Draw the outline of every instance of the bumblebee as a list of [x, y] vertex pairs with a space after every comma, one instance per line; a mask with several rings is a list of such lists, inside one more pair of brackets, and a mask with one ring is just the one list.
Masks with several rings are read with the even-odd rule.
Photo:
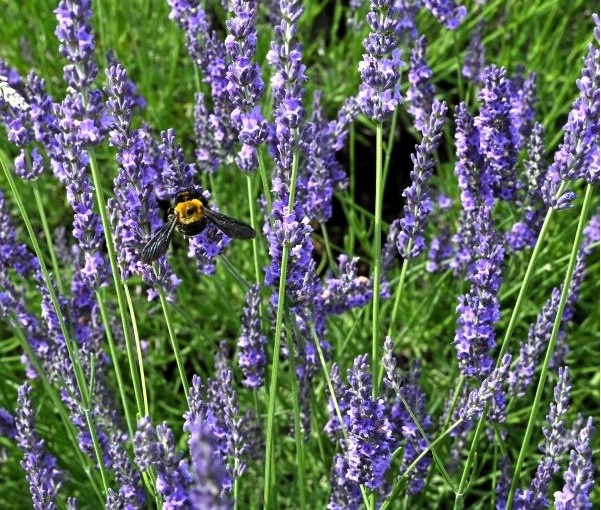
[[167, 221], [159, 231], [150, 239], [141, 251], [141, 260], [145, 263], [149, 264], [161, 257], [167, 250], [175, 229], [186, 236], [194, 236], [200, 234], [206, 227], [209, 222], [213, 224], [227, 236], [234, 239], [253, 239], [256, 235], [255, 229], [241, 221], [210, 209], [205, 198], [195, 190], [189, 189], [178, 192], [175, 196], [172, 207], [169, 208]]

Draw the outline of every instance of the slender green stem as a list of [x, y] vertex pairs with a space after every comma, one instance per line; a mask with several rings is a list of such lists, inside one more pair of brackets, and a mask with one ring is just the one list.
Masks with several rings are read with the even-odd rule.
[[559, 304], [550, 338], [543, 363], [534, 400], [531, 407], [530, 415], [516, 464], [506, 505], [506, 510], [512, 509], [516, 489], [519, 481], [521, 469], [528, 449], [531, 436], [534, 429], [536, 419], [540, 406], [549, 368], [554, 351], [557, 338], [562, 322], [565, 307], [570, 290], [570, 286], [582, 238], [583, 229], [586, 222], [589, 207], [591, 202], [593, 187], [589, 183], [587, 187], [570, 258], [564, 280]]
[[[401, 273], [395, 294], [395, 298], [392, 311], [391, 313], [389, 326], [388, 331], [388, 336], [392, 337], [392, 333], [395, 326], [403, 290], [406, 279], [407, 271], [409, 263], [409, 259], [404, 259], [402, 264]], [[409, 241], [407, 252], [410, 251], [412, 244], [412, 240]]]
[[[407, 468], [401, 476], [397, 479], [391, 492], [382, 504], [379, 510], [388, 510], [391, 504], [396, 502], [403, 485], [403, 483], [408, 477], [408, 476], [418, 464], [433, 448], [456, 428], [464, 422], [459, 420], [434, 440], [428, 444], [427, 448], [422, 451]], [[396, 458], [402, 451], [402, 446], [392, 454], [392, 459]]]
[[286, 336], [288, 349], [291, 354], [289, 357], [290, 363], [290, 373], [292, 374], [290, 378], [292, 386], [291, 391], [292, 391], [293, 413], [297, 471], [297, 484], [299, 500], [298, 503], [298, 509], [303, 510], [306, 508], [305, 454], [305, 449], [302, 437], [300, 414], [299, 395], [299, 389], [296, 374], [296, 362], [294, 354], [295, 350], [292, 340], [291, 332], [292, 330], [292, 325], [288, 319], [287, 324], [287, 332]]
[[392, 153], [392, 149], [395, 139], [396, 126], [398, 118], [399, 112], [398, 107], [394, 112], [391, 120], [391, 124], [386, 149], [383, 171], [383, 180], [384, 185], [387, 181], [388, 174]]
[[[255, 231], [257, 230], [255, 214], [255, 202], [253, 190], [252, 176], [247, 174], [247, 191], [249, 208], [250, 222], [251, 226]], [[260, 285], [261, 280], [261, 276], [259, 260], [258, 239], [254, 238], [252, 241], [254, 266], [255, 272], [255, 281], [257, 285]]]
[[250, 285], [231, 262], [225, 254], [221, 254], [220, 259], [228, 271], [245, 291], [249, 289]]
[[107, 312], [104, 300], [99, 294], [99, 290], [96, 288], [96, 298], [99, 308], [107, 339], [110, 354], [117, 382], [117, 385], [124, 411], [128, 430], [130, 437], [133, 437], [135, 431], [135, 427], [129, 407], [122, 375], [118, 360], [117, 351], [112, 333], [110, 322]]
[[89, 149], [88, 153], [93, 184], [95, 189], [95, 195], [98, 206], [104, 233], [105, 239], [118, 305], [125, 341], [129, 366], [139, 415], [143, 416], [144, 407], [143, 402], [139, 375], [136, 368], [133, 346], [129, 328], [130, 321], [127, 315], [125, 301], [116, 254], [113, 242], [112, 232], [107, 212], [106, 201], [104, 197], [98, 164], [93, 150]]
[[375, 399], [379, 392], [379, 377], [380, 358], [379, 354], [380, 350], [379, 325], [380, 284], [381, 276], [381, 243], [382, 221], [382, 198], [383, 194], [382, 171], [382, 152], [383, 146], [382, 142], [383, 128], [381, 121], [376, 126], [376, 178], [375, 201], [374, 236], [373, 259], [373, 284], [372, 317], [372, 374], [373, 380], [372, 391], [372, 395]]
[[[275, 483], [274, 434], [275, 409], [279, 368], [279, 359], [284, 307], [285, 292], [290, 245], [287, 241], [282, 248], [282, 255], [276, 317], [276, 323], [269, 391], [269, 396], [267, 414], [266, 439], [266, 452], [264, 486], [264, 508], [270, 510], [274, 504], [272, 493]], [[289, 198], [288, 205], [288, 212], [291, 213], [293, 209], [298, 169], [298, 153], [296, 150], [293, 156]]]
[[325, 248], [328, 261], [328, 267], [332, 268], [336, 267], [336, 263], [333, 254], [331, 245], [327, 228], [325, 224], [320, 224]]
[[189, 393], [189, 385], [177, 339], [175, 335], [169, 306], [167, 302], [164, 289], [159, 287], [157, 290], [160, 300], [168, 331], [170, 341], [178, 369], [179, 374], [186, 400], [188, 399]]
[[53, 270], [54, 280], [55, 280], [60, 294], [65, 294], [62, 280], [60, 276], [61, 274], [51, 233], [48, 224], [47, 219], [40, 194], [37, 180], [32, 180], [32, 186], [37, 207], [45, 237], [51, 260]]
[[263, 156], [263, 152], [260, 147], [257, 152], [259, 167], [259, 172], [261, 179], [263, 189], [263, 193], [266, 201], [267, 207], [267, 216], [271, 224], [271, 215], [273, 207], [271, 194], [267, 172]]
[[139, 370], [142, 393], [144, 408], [144, 416], [150, 416], [147, 391], [143, 359], [141, 344], [138, 332], [137, 324], [134, 307], [129, 290], [129, 287], [123, 282], [123, 288], [128, 307], [129, 314], [132, 322], [132, 328], [136, 350], [138, 368]]

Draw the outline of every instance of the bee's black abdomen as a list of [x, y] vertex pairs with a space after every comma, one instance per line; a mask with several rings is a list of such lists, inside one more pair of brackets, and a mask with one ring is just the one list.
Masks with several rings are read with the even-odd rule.
[[207, 224], [207, 218], [202, 218], [201, 220], [191, 223], [186, 224], [182, 223], [178, 223], [175, 228], [184, 235], [189, 236], [193, 236], [197, 235], [202, 232], [205, 228]]

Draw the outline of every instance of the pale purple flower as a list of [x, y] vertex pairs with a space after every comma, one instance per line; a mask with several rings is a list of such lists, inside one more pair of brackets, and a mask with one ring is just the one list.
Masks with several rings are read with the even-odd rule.
[[482, 35], [483, 24], [482, 20], [471, 33], [467, 49], [465, 54], [463, 67], [462, 68], [462, 75], [472, 81], [475, 85], [479, 86], [484, 82], [485, 54], [485, 48]]
[[218, 441], [208, 422], [201, 414], [194, 419], [189, 425], [190, 435], [188, 441], [191, 460], [191, 487], [189, 493], [189, 501], [192, 508], [201, 509], [227, 510], [233, 507], [232, 503], [223, 493], [223, 489], [226, 484], [226, 468], [217, 448]]
[[[146, 507], [146, 494], [142, 482], [140, 472], [134, 466], [127, 452], [126, 445], [128, 436], [112, 434], [109, 443], [108, 457], [110, 461], [110, 467], [115, 475], [115, 481], [117, 485], [117, 492], [111, 490], [107, 502], [107, 508], [122, 509], [140, 509]], [[109, 499], [112, 506], [108, 504]]]
[[238, 363], [243, 373], [244, 377], [242, 384], [255, 390], [264, 384], [265, 373], [265, 369], [267, 361], [265, 348], [267, 339], [261, 328], [260, 311], [261, 299], [260, 288], [256, 284], [251, 286], [246, 295], [247, 306], [245, 307], [243, 312], [241, 333], [238, 342]]
[[92, 59], [95, 45], [91, 22], [92, 13], [90, 0], [61, 0], [54, 12], [58, 22], [55, 34], [60, 42], [59, 51], [64, 58], [69, 62], [64, 68], [64, 79], [68, 86], [79, 92], [89, 88], [98, 74], [98, 68]]
[[367, 355], [356, 357], [352, 369], [348, 370], [349, 391], [348, 389], [349, 405], [347, 412], [349, 417], [348, 442], [345, 446], [345, 458], [348, 465], [346, 477], [373, 490], [380, 488], [384, 482], [384, 476], [390, 465], [392, 438], [391, 426], [386, 416], [384, 400], [379, 398], [373, 399], [371, 394], [372, 390], [371, 374], [367, 362]]
[[435, 96], [435, 88], [432, 82], [433, 73], [429, 67], [426, 57], [426, 36], [422, 36], [416, 40], [411, 54], [410, 63], [408, 74], [409, 87], [407, 91], [406, 98], [409, 104], [408, 109], [409, 114], [414, 118], [414, 125], [416, 129], [424, 134], [428, 126], [433, 108]]
[[590, 495], [595, 485], [595, 467], [592, 454], [591, 441], [594, 431], [593, 418], [589, 417], [585, 426], [579, 433], [570, 453], [570, 460], [568, 469], [564, 474], [565, 485], [562, 490], [555, 492], [555, 509], [560, 510], [587, 509], [594, 507], [590, 499]]
[[453, 0], [424, 0], [424, 4], [438, 20], [443, 25], [450, 30], [455, 30], [460, 24], [463, 19], [467, 14], [467, 10], [465, 6], [459, 5]]
[[518, 144], [516, 148], [518, 151], [522, 149], [531, 135], [534, 124], [535, 113], [535, 104], [537, 100], [536, 89], [536, 73], [530, 72], [525, 78], [523, 75], [526, 69], [522, 66], [518, 66], [515, 75], [509, 79], [509, 99], [511, 106], [510, 114], [513, 127], [517, 133]]
[[56, 458], [45, 450], [44, 440], [40, 439], [35, 429], [35, 412], [31, 395], [33, 388], [26, 382], [18, 389], [18, 405], [15, 421], [17, 443], [24, 455], [21, 465], [25, 471], [32, 498], [32, 505], [35, 510], [53, 510], [57, 508], [56, 501], [60, 489], [62, 485], [61, 478], [61, 473], [57, 466]]
[[512, 471], [512, 467], [508, 455], [503, 455], [498, 465], [498, 469], [499, 475], [495, 491], [497, 497], [495, 507], [496, 510], [505, 510], [508, 496], [511, 485]]
[[403, 64], [400, 59], [400, 51], [396, 46], [396, 38], [393, 33], [398, 23], [399, 12], [394, 8], [394, 2], [391, 0], [371, 1], [370, 11], [367, 15], [367, 21], [371, 29], [370, 33], [363, 43], [364, 48], [368, 52], [363, 54], [363, 59], [359, 65], [362, 83], [357, 97], [362, 113], [376, 122], [381, 122], [390, 117], [401, 102], [400, 87], [399, 83], [400, 77], [399, 68]]

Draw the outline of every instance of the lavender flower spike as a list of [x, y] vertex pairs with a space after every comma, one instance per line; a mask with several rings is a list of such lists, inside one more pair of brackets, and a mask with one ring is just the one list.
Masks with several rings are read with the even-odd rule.
[[455, 30], [467, 14], [467, 8], [461, 5], [457, 5], [454, 0], [424, 0], [424, 3], [428, 10], [443, 24], [450, 30]]
[[414, 124], [416, 129], [424, 133], [427, 123], [429, 117], [433, 107], [435, 88], [432, 82], [433, 73], [429, 67], [426, 58], [426, 39], [423, 35], [416, 42], [411, 54], [410, 65], [410, 69], [408, 73], [409, 88], [407, 92], [407, 99], [409, 104], [408, 111], [414, 118]]
[[459, 412], [459, 418], [465, 421], [471, 420], [480, 416], [485, 407], [498, 391], [501, 391], [503, 383], [505, 382], [511, 360], [511, 355], [506, 354], [503, 358], [498, 368], [494, 369], [490, 375], [484, 379], [480, 387], [471, 391], [465, 405]]
[[435, 164], [434, 154], [438, 146], [444, 125], [447, 108], [446, 103], [435, 100], [432, 106], [432, 112], [424, 128], [424, 133], [422, 141], [416, 148], [416, 153], [411, 155], [414, 167], [410, 175], [412, 184], [404, 190], [403, 195], [406, 199], [406, 203], [404, 207], [404, 215], [400, 222], [401, 230], [396, 244], [400, 254], [405, 258], [413, 259], [419, 256], [425, 249], [425, 239], [423, 234], [427, 218], [433, 212], [433, 206], [427, 182], [432, 174]]
[[267, 342], [266, 337], [261, 330], [260, 311], [261, 296], [259, 286], [255, 284], [251, 286], [246, 296], [247, 300], [247, 305], [244, 309], [242, 321], [242, 329], [240, 337], [238, 341], [239, 353], [239, 365], [244, 375], [243, 385], [255, 389], [263, 385], [265, 376], [266, 357], [265, 346]]
[[390, 117], [401, 102], [399, 79], [400, 79], [399, 68], [402, 64], [394, 32], [399, 22], [398, 18], [399, 12], [395, 9], [393, 0], [372, 0], [369, 13], [367, 15], [367, 21], [371, 28], [369, 36], [364, 40], [363, 45], [367, 52], [363, 54], [363, 59], [359, 66], [362, 82], [358, 96], [358, 102], [363, 113], [368, 117], [377, 122], [381, 122]]
[[31, 396], [32, 387], [27, 382], [18, 389], [18, 406], [15, 422], [17, 432], [16, 437], [17, 442], [24, 454], [24, 458], [20, 464], [26, 472], [26, 478], [29, 483], [33, 506], [35, 510], [53, 510], [57, 508], [56, 499], [60, 488], [62, 484], [59, 478], [60, 473], [56, 465], [56, 459], [44, 450], [44, 441], [39, 438], [34, 427], [34, 412]]
[[593, 508], [590, 499], [590, 494], [595, 484], [594, 478], [595, 468], [593, 461], [590, 442], [594, 431], [593, 422], [593, 418], [589, 417], [585, 426], [579, 433], [574, 443], [574, 448], [570, 453], [570, 460], [568, 469], [564, 474], [565, 485], [561, 491], [555, 492], [555, 509], [560, 510], [585, 509]]

